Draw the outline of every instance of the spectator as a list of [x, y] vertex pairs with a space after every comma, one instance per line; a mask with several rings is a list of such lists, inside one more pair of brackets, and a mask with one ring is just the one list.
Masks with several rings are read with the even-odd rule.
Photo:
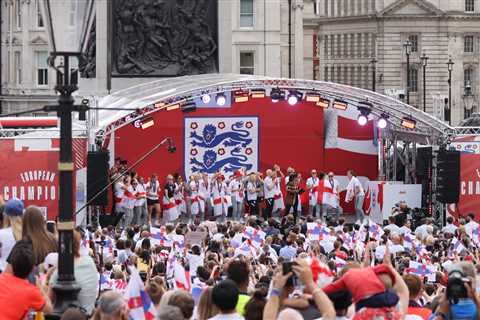
[[182, 320], [186, 319], [183, 316], [182, 312], [179, 307], [168, 305], [162, 308], [162, 309], [158, 311], [157, 318], [159, 320]]
[[415, 315], [419, 316], [425, 320], [428, 320], [431, 314], [431, 310], [423, 307], [420, 301], [423, 291], [423, 285], [420, 277], [414, 274], [405, 274], [403, 278], [409, 290], [409, 305], [407, 313], [409, 315]]
[[265, 294], [265, 290], [259, 290], [255, 291], [252, 297], [248, 302], [245, 307], [245, 320], [262, 320], [263, 318], [263, 311], [266, 304]]
[[3, 229], [0, 230], [0, 271], [4, 271], [7, 265], [7, 261], [6, 260], [16, 242], [22, 239], [22, 219], [24, 208], [23, 202], [16, 198], [12, 198], [6, 202], [4, 206], [3, 219]]
[[95, 320], [128, 320], [128, 306], [125, 300], [122, 295], [116, 292], [111, 291], [107, 291], [100, 296], [97, 309], [93, 318]]
[[192, 317], [194, 309], [194, 301], [191, 294], [189, 292], [182, 290], [176, 290], [178, 291], [174, 291], [174, 293], [171, 297], [168, 304], [173, 306], [177, 306], [182, 312], [183, 315], [185, 319], [189, 319]]
[[451, 235], [455, 235], [455, 233], [458, 227], [454, 224], [454, 220], [453, 217], [449, 216], [448, 218], [447, 216], [447, 223], [445, 227], [443, 227], [442, 231], [443, 233], [447, 233]]
[[23, 238], [28, 240], [32, 243], [35, 259], [35, 265], [38, 265], [43, 262], [49, 253], [57, 251], [57, 247], [56, 240], [51, 233], [48, 232], [46, 228], [46, 222], [42, 212], [38, 207], [34, 206], [27, 207], [23, 216], [22, 230]]
[[87, 317], [79, 308], [71, 307], [65, 311], [60, 319], [61, 320], [87, 320]]
[[217, 308], [213, 303], [212, 298], [212, 294], [213, 288], [211, 287], [206, 287], [203, 291], [200, 297], [196, 312], [196, 319], [199, 320], [207, 320], [214, 317], [214, 316], [218, 314], [218, 310]]
[[238, 308], [237, 303], [239, 299], [239, 291], [237, 287], [236, 283], [230, 280], [224, 280], [218, 284], [213, 287], [212, 294], [212, 300], [215, 305], [219, 310], [219, 314], [209, 319], [212, 320], [243, 320], [244, 318], [236, 312], [237, 308]]
[[35, 260], [31, 245], [28, 241], [22, 240], [15, 244], [8, 258], [9, 264], [4, 272], [0, 276], [0, 312], [2, 319], [23, 319], [29, 310], [40, 311], [48, 314], [53, 311], [51, 303], [42, 285], [37, 280], [37, 286], [30, 284], [26, 279], [33, 269]]
[[160, 302], [163, 295], [166, 291], [166, 290], [163, 278], [159, 276], [158, 276], [151, 278], [146, 287], [146, 290], [150, 297], [154, 305], [157, 306]]
[[[93, 310], [98, 290], [99, 276], [94, 262], [90, 256], [84, 256], [80, 255], [80, 246], [81, 236], [79, 232], [75, 230], [74, 233], [73, 249], [74, 257], [74, 271], [76, 283], [80, 286], [81, 289], [78, 295], [79, 306], [86, 310], [87, 314], [91, 314]], [[58, 280], [58, 270], [55, 270], [50, 279], [50, 297], [54, 298], [53, 286], [57, 284]]]
[[243, 315], [245, 311], [245, 304], [249, 301], [250, 297], [247, 292], [248, 292], [250, 273], [250, 268], [247, 262], [243, 260], [234, 260], [228, 265], [227, 272], [227, 279], [232, 280], [235, 284], [239, 292], [238, 303], [236, 306], [236, 310], [238, 314]]

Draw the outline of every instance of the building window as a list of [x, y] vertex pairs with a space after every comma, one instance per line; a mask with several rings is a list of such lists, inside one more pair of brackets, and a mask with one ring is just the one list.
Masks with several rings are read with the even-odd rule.
[[335, 82], [335, 68], [333, 64], [331, 67], [330, 77], [330, 81], [332, 82]]
[[474, 6], [475, 0], [465, 0], [465, 12], [474, 12], [475, 10], [475, 4]]
[[324, 81], [328, 81], [328, 79], [329, 67], [327, 66], [325, 67], [324, 68]]
[[334, 38], [335, 36], [333, 35], [331, 35], [329, 36], [330, 40], [330, 57], [333, 58], [334, 56]]
[[472, 85], [473, 75], [473, 69], [469, 68], [464, 70], [464, 87], [468, 86], [466, 85], [468, 84]]
[[474, 37], [471, 35], [466, 35], [464, 38], [464, 52], [467, 53], [473, 53], [474, 51]]
[[348, 57], [349, 56], [348, 47], [348, 36], [349, 36], [348, 34], [344, 34], [343, 37], [343, 45], [344, 53], [344, 57]]
[[246, 74], [253, 75], [254, 73], [254, 52], [250, 51], [248, 51], [242, 52], [244, 51], [240, 52], [240, 74]]
[[408, 39], [411, 44], [411, 52], [418, 52], [418, 35], [410, 35], [409, 34]]
[[362, 54], [361, 49], [362, 38], [362, 34], [358, 33], [360, 34], [356, 34], [357, 39], [356, 52], [356, 57], [361, 57]]
[[38, 28], [43, 28], [44, 26], [44, 22], [41, 10], [41, 7], [40, 0], [36, 0], [35, 4], [36, 6], [36, 23]]
[[418, 70], [415, 68], [410, 68], [408, 83], [408, 87], [410, 92], [417, 92], [418, 90]]
[[22, 82], [22, 69], [21, 52], [19, 51], [15, 51], [14, 54], [14, 60], [15, 76], [15, 80], [14, 80], [16, 84], [21, 84]]
[[240, 0], [240, 27], [253, 27], [254, 23], [253, 0]]
[[37, 85], [40, 86], [44, 86], [48, 85], [48, 67], [47, 63], [48, 53], [47, 51], [37, 51], [35, 52], [36, 60], [36, 65]]
[[22, 5], [21, 0], [16, 0], [15, 3], [15, 11], [16, 27], [19, 31], [21, 29], [22, 25]]

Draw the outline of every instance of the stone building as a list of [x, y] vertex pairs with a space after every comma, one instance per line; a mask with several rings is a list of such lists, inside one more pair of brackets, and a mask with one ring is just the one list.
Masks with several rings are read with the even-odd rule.
[[[1, 60], [0, 75], [0, 100], [1, 112], [6, 113], [24, 110], [38, 109], [45, 105], [52, 104], [56, 99], [53, 89], [56, 80], [54, 71], [47, 66], [48, 48], [48, 39], [45, 28], [45, 22], [40, 11], [40, 0], [1, 0], [0, 5], [1, 31], [0, 36], [0, 56]], [[36, 112], [31, 115], [41, 116], [44, 112]]]
[[[465, 111], [464, 107], [473, 105], [473, 110], [478, 112], [479, 82], [479, 50], [480, 4], [478, 0], [318, 0], [309, 2], [314, 13], [304, 16], [305, 32], [309, 31], [318, 35], [318, 69], [319, 79], [348, 84], [364, 88], [372, 89], [373, 81], [373, 68], [376, 64], [376, 91], [399, 95], [407, 89], [407, 64], [404, 44], [408, 39], [411, 43], [409, 84], [410, 104], [423, 109], [423, 70], [421, 57], [424, 52], [428, 57], [426, 69], [426, 111], [441, 117], [448, 98], [448, 70], [447, 63], [450, 56], [454, 63], [452, 73], [452, 124], [457, 124], [469, 111]], [[473, 100], [464, 99], [465, 89], [469, 84], [472, 88]]]

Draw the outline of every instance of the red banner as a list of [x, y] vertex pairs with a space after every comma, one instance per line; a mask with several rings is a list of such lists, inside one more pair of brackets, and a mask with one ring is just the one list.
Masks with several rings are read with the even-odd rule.
[[477, 220], [480, 218], [478, 209], [480, 208], [480, 154], [475, 154], [461, 153], [460, 188], [460, 197], [458, 205], [458, 212], [462, 215], [466, 215], [469, 213], [475, 213]]

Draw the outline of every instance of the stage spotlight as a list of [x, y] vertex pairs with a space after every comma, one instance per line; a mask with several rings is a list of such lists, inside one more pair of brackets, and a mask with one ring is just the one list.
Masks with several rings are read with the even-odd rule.
[[135, 128], [140, 128], [143, 130], [144, 130], [153, 126], [154, 125], [154, 121], [152, 117], [144, 117], [144, 118], [136, 120], [133, 124]]
[[276, 103], [277, 102], [280, 100], [284, 100], [285, 99], [285, 95], [284, 91], [278, 88], [272, 88], [270, 94], [270, 96], [272, 100], [272, 102]]
[[250, 90], [250, 94], [252, 98], [264, 98], [266, 94], [265, 91], [265, 89], [261, 88], [257, 88], [259, 89], [252, 89]]
[[162, 108], [167, 104], [164, 102], [158, 102], [154, 104], [154, 108], [158, 109]]
[[381, 129], [385, 129], [387, 127], [388, 121], [387, 123], [388, 116], [384, 114], [383, 113], [377, 121], [377, 127]]
[[189, 102], [185, 102], [187, 103], [182, 104], [181, 108], [182, 112], [188, 113], [186, 112], [191, 112], [195, 111], [197, 107], [196, 106], [195, 102], [191, 101]]
[[208, 104], [211, 100], [211, 96], [207, 93], [206, 93], [202, 95], [202, 101], [204, 104]]
[[216, 104], [219, 106], [224, 106], [226, 103], [226, 98], [225, 94], [221, 93], [219, 93], [218, 95], [217, 93], [216, 100]]
[[314, 92], [307, 92], [305, 95], [305, 101], [309, 102], [313, 102], [318, 103], [321, 99], [320, 95]]
[[334, 109], [343, 110], [347, 110], [348, 106], [348, 103], [344, 101], [336, 99], [333, 103], [333, 107]]
[[300, 92], [291, 90], [289, 93], [287, 99], [288, 104], [292, 106], [296, 104], [302, 98], [302, 94]]
[[404, 128], [411, 129], [415, 129], [416, 125], [416, 121], [413, 119], [408, 117], [404, 117], [401, 122], [401, 124]]
[[360, 113], [357, 120], [359, 125], [363, 126], [367, 124], [368, 122], [368, 117], [371, 112], [371, 109], [367, 107], [359, 107], [361, 106], [357, 107], [357, 108]]
[[249, 96], [248, 91], [239, 89], [241, 90], [236, 90], [233, 92], [234, 100], [237, 103], [246, 102], [249, 100]]
[[327, 109], [330, 105], [330, 100], [321, 98], [320, 99], [316, 104], [318, 106], [324, 109]]

